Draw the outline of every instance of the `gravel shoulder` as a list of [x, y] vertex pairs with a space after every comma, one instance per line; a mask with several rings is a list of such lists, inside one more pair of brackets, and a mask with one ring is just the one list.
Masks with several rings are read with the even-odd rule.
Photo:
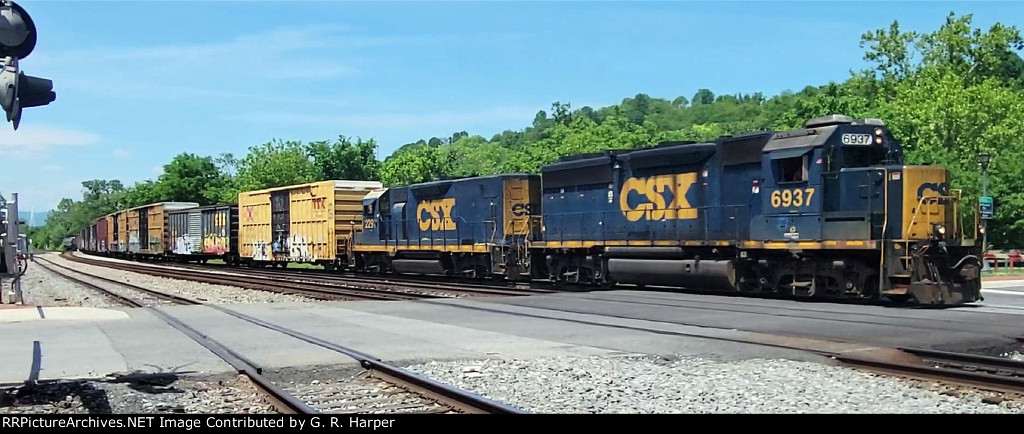
[[43, 268], [36, 263], [31, 263], [22, 279], [22, 291], [26, 302], [39, 306], [54, 307], [81, 307], [112, 308], [121, 307], [121, 304], [96, 291], [73, 282], [64, 277]]
[[648, 356], [578, 358], [574, 357], [521, 360], [492, 359], [429, 363], [411, 366], [409, 369], [443, 382], [538, 413], [1024, 413], [1024, 403], [1017, 401], [999, 401], [979, 392], [945, 389], [938, 385], [918, 384], [846, 368], [807, 362], [767, 359], [722, 362], [690, 357], [670, 359]]
[[126, 377], [114, 378], [103, 381], [66, 381], [0, 389], [0, 414], [182, 414], [254, 414], [277, 413], [244, 376], [199, 378], [168, 376]]
[[[147, 287], [155, 290], [184, 296], [201, 301], [218, 304], [243, 303], [307, 302], [316, 302], [317, 300], [302, 296], [247, 289], [237, 287], [179, 280], [153, 276], [68, 261], [56, 254], [49, 254], [41, 256], [58, 264], [93, 274], [133, 284]], [[66, 280], [58, 276], [52, 276], [56, 278]]]

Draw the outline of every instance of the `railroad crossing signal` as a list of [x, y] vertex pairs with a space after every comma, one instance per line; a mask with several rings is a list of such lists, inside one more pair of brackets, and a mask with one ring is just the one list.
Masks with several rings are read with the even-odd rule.
[[984, 220], [988, 220], [993, 218], [994, 212], [994, 207], [993, 198], [989, 196], [981, 196], [979, 200], [980, 218]]
[[25, 75], [19, 68], [19, 59], [25, 58], [33, 51], [37, 38], [35, 25], [25, 10], [13, 2], [5, 1], [0, 4], [0, 60], [2, 68], [0, 72], [0, 105], [6, 113], [7, 120], [13, 123], [14, 129], [18, 128], [23, 108], [47, 105], [55, 100], [56, 95], [53, 91], [53, 82], [48, 79]]

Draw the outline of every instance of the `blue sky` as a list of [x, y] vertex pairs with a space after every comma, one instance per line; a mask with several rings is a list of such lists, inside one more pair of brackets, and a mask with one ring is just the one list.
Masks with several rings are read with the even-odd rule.
[[641, 92], [657, 97], [692, 96], [698, 88], [709, 88], [717, 94], [761, 91], [767, 94], [847, 79], [850, 70], [863, 67], [859, 35], [898, 20], [905, 29], [935, 30], [949, 11], [975, 14], [975, 25], [986, 27], [997, 21], [1021, 27], [1024, 3], [870, 2], [335, 2], [21, 1], [40, 29], [36, 50], [20, 64], [27, 74], [53, 79], [58, 97], [50, 106], [26, 109], [18, 132], [0, 125], [0, 193], [21, 192], [22, 210], [51, 208], [63, 197], [80, 198], [80, 181], [91, 179], [119, 179], [128, 184], [158, 176], [160, 167], [180, 152], [244, 155], [247, 148], [277, 138], [307, 141], [333, 138], [340, 134], [378, 139], [382, 158], [404, 143], [463, 130], [488, 137], [505, 129], [520, 129], [555, 101], [570, 102], [573, 107], [610, 105]]

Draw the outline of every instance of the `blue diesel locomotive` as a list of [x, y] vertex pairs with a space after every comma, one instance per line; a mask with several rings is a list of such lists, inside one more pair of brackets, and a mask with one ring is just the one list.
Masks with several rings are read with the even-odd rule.
[[670, 286], [816, 298], [888, 299], [949, 306], [980, 300], [980, 247], [976, 241], [977, 224], [964, 224], [960, 194], [949, 189], [949, 172], [942, 167], [904, 165], [901, 147], [880, 120], [833, 115], [808, 121], [802, 130], [725, 136], [708, 143], [674, 142], [643, 149], [611, 150], [596, 154], [566, 157], [542, 168], [540, 176], [517, 174], [434, 182], [379, 190], [365, 197], [363, 230], [355, 236], [356, 270], [364, 271], [535, 279], [604, 285], [623, 284]]

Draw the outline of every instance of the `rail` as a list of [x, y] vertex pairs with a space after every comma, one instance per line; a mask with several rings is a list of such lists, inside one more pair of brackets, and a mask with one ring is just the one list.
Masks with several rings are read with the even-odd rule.
[[[382, 380], [404, 386], [412, 391], [464, 412], [494, 414], [523, 414], [528, 413], [513, 406], [492, 400], [462, 389], [436, 381], [386, 362], [374, 356], [242, 313], [227, 307], [205, 303], [148, 289], [140, 286], [122, 282], [54, 264], [73, 272], [143, 292], [160, 294], [182, 300], [184, 304], [201, 305], [261, 327], [266, 328], [347, 356], [356, 360], [363, 367]], [[218, 356], [242, 374], [252, 379], [255, 384], [268, 395], [278, 409], [285, 413], [313, 414], [320, 412], [275, 385], [262, 375], [262, 369], [259, 365], [170, 315], [154, 307], [147, 307], [150, 311]], [[60, 273], [66, 277], [94, 288], [100, 287], [84, 280]], [[144, 306], [136, 301], [135, 305]]]
[[[275, 385], [268, 379], [262, 375], [262, 369], [257, 364], [197, 330], [180, 320], [155, 307], [98, 285], [80, 277], [55, 271], [45, 265], [39, 264], [43, 267], [79, 284], [92, 288], [113, 297], [124, 304], [134, 307], [145, 308], [169, 325], [187, 336], [211, 352], [230, 365], [240, 374], [250, 379], [256, 387], [266, 395], [278, 411], [289, 414], [315, 414], [319, 412]], [[169, 300], [177, 304], [200, 305], [202, 302], [171, 294], [164, 293], [139, 286], [72, 269], [45, 259], [40, 258], [43, 263], [78, 274], [125, 287], [138, 292]]]

